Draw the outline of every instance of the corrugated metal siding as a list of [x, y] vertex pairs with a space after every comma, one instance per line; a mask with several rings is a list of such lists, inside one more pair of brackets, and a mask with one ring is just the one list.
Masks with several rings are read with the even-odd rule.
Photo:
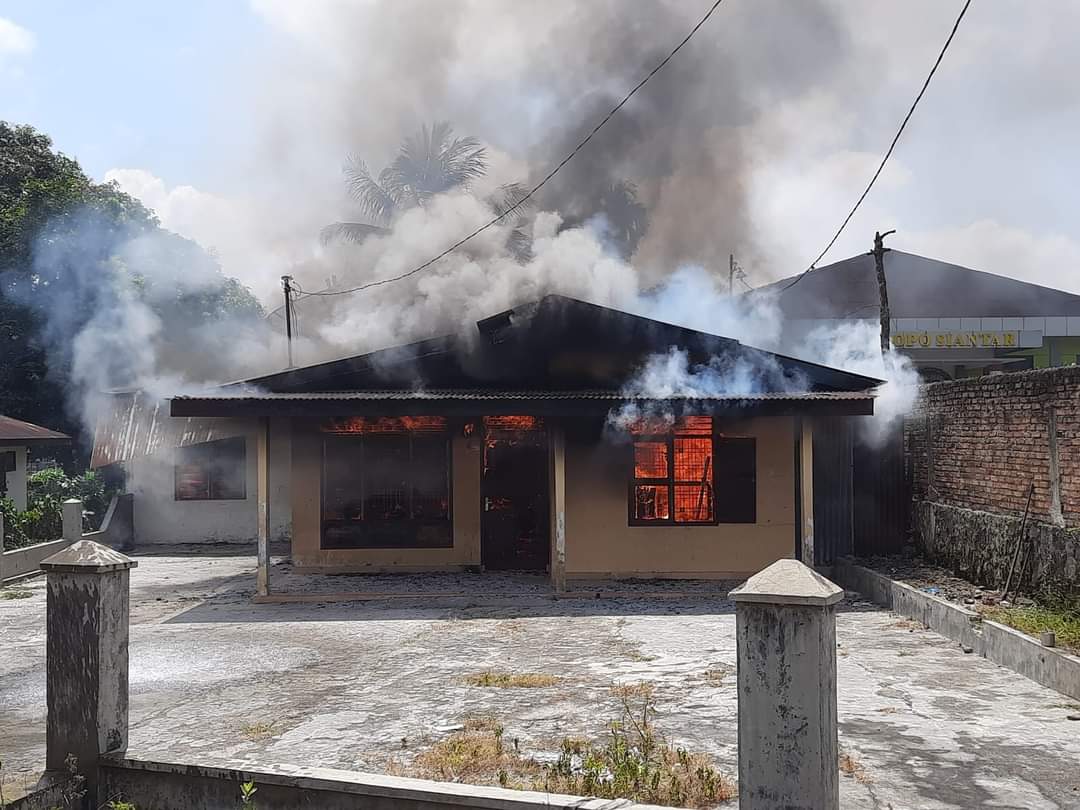
[[95, 469], [111, 464], [151, 454], [161, 449], [192, 445], [237, 435], [241, 432], [234, 423], [217, 418], [173, 417], [169, 416], [168, 403], [139, 392], [112, 394], [98, 416], [90, 467]]
[[852, 521], [853, 499], [852, 456], [852, 430], [850, 418], [815, 420], [813, 437], [814, 565], [829, 565], [838, 557], [852, 553]]
[[909, 527], [910, 492], [905, 465], [903, 423], [897, 420], [880, 443], [862, 438], [856, 427], [853, 443], [853, 552], [858, 556], [881, 555], [898, 553], [906, 543]]

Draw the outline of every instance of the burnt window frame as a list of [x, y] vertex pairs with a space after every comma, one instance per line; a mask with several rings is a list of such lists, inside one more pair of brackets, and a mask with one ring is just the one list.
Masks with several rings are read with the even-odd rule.
[[[237, 501], [247, 500], [247, 437], [239, 436], [208, 441], [177, 448], [174, 458], [174, 502]], [[220, 484], [220, 463], [213, 458], [214, 454], [222, 455], [221, 448], [238, 448], [238, 457], [229, 463], [236, 466], [234, 471], [238, 476], [239, 485], [232, 493], [223, 495], [217, 489]], [[182, 496], [180, 486], [181, 467], [200, 466], [205, 467], [206, 487], [206, 495]]]
[[[727, 525], [751, 525], [757, 523], [756, 436], [725, 436], [714, 429], [710, 434], [673, 430], [666, 433], [632, 434], [630, 444], [630, 472], [627, 493], [627, 518], [629, 527], [670, 526], [693, 527]], [[701, 481], [682, 481], [675, 478], [675, 442], [676, 438], [710, 438], [712, 450], [711, 462], [713, 517], [707, 520], [676, 520], [675, 486], [699, 485]], [[720, 486], [722, 482], [717, 461], [725, 444], [731, 445], [740, 444], [750, 449], [753, 462], [748, 472], [741, 473], [749, 480], [753, 498], [740, 509], [732, 509], [730, 501], [722, 496]], [[635, 446], [640, 443], [661, 443], [666, 444], [668, 476], [661, 478], [636, 477]], [[670, 517], [653, 519], [635, 517], [636, 488], [640, 486], [667, 486]]]
[[[454, 547], [453, 521], [454, 517], [453, 478], [453, 435], [449, 423], [443, 431], [434, 432], [402, 430], [399, 434], [383, 433], [320, 433], [320, 451], [319, 541], [321, 550], [365, 551], [370, 550], [419, 550], [450, 549]], [[365, 542], [339, 543], [327, 543], [326, 499], [327, 495], [327, 447], [331, 442], [336, 444], [355, 443], [360, 449], [361, 463], [357, 470], [361, 507], [364, 501], [365, 439], [396, 435], [408, 440], [410, 463], [412, 463], [414, 442], [418, 439], [434, 442], [441, 440], [444, 448], [447, 507], [445, 518], [425, 521], [414, 517], [403, 521], [360, 521], [373, 529], [380, 523], [397, 526], [413, 525], [418, 529], [423, 525], [446, 525], [446, 541], [435, 543], [422, 543], [418, 541], [410, 543], [392, 542], [385, 539], [386, 535], [373, 530], [371, 539]]]

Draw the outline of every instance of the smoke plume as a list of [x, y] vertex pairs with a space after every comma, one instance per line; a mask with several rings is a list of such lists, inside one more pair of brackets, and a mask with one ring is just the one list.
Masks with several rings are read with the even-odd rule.
[[[245, 189], [229, 203], [242, 213], [226, 217], [222, 198], [213, 198], [216, 222], [229, 221], [226, 272], [234, 273], [272, 309], [280, 302], [278, 275], [289, 272], [303, 292], [296, 304], [296, 362], [306, 364], [446, 333], [475, 331], [475, 320], [550, 293], [560, 293], [842, 367], [907, 381], [907, 369], [876, 367], [871, 356], [878, 339], [860, 327], [789, 347], [774, 303], [759, 299], [749, 306], [728, 295], [726, 269], [731, 252], [748, 268], [768, 252], [753, 222], [747, 171], [771, 151], [782, 151], [792, 129], [759, 126], [777, 109], [837, 75], [851, 47], [848, 31], [824, 2], [728, 4], [539, 195], [526, 227], [527, 251], [508, 249], [509, 224], [493, 227], [420, 274], [347, 296], [312, 295], [365, 284], [407, 273], [492, 217], [488, 197], [501, 183], [537, 181], [684, 36], [708, 5], [669, 0], [631, 6], [615, 0], [582, 3], [507, 3], [485, 0], [440, 4], [411, 0], [388, 4], [254, 0], [253, 7], [274, 32], [273, 47], [222, 80], [222, 109], [238, 112], [251, 139], [242, 152], [214, 155], [223, 181]], [[64, 339], [77, 369], [109, 369], [82, 374], [83, 393], [120, 383], [174, 393], [178, 386], [219, 382], [280, 369], [285, 364], [280, 312], [270, 314], [273, 340], [224, 318], [184, 343], [162, 339], [161, 309], [127, 289], [101, 291], [88, 280], [78, 286], [99, 305], [90, 319], [49, 318], [58, 335], [74, 321], [80, 330]], [[385, 231], [357, 244], [322, 245], [317, 238], [322, 225], [363, 218], [342, 184], [341, 168], [348, 156], [360, 157], [375, 169], [390, 164], [403, 137], [440, 118], [452, 121], [458, 133], [476, 136], [486, 147], [488, 174], [473, 183], [398, 213]], [[685, 358], [664, 355], [649, 361], [636, 383], [642, 391], [739, 390], [768, 376], [768, 369], [688, 367]], [[115, 178], [139, 183], [165, 200], [163, 189], [130, 172]], [[158, 285], [198, 290], [198, 273]], [[793, 268], [765, 268], [764, 277], [784, 275]]]

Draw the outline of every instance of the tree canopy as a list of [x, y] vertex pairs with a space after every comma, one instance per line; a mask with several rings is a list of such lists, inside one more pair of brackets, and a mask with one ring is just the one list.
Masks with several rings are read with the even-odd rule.
[[247, 288], [222, 273], [215, 258], [196, 243], [161, 228], [156, 215], [113, 183], [99, 184], [88, 178], [76, 160], [55, 150], [49, 137], [29, 126], [15, 126], [0, 120], [0, 413], [80, 434], [82, 428], [71, 408], [73, 342], [84, 326], [118, 301], [129, 300], [144, 304], [161, 322], [161, 341], [190, 339], [202, 327], [229, 319], [258, 322], [263, 310]]
[[[488, 165], [486, 151], [474, 136], [456, 137], [449, 122], [436, 122], [404, 139], [394, 160], [375, 177], [359, 156], [349, 157], [344, 168], [347, 190], [368, 222], [335, 222], [323, 228], [320, 234], [323, 242], [343, 241], [359, 243], [373, 235], [386, 233], [396, 217], [405, 209], [427, 205], [435, 196], [459, 189], [468, 189], [472, 182], [485, 175]], [[506, 220], [513, 227], [507, 238], [508, 249], [522, 260], [528, 256], [529, 240], [522, 226], [526, 223], [529, 206], [519, 206]], [[527, 192], [522, 184], [512, 183], [502, 186], [485, 201], [494, 214], [508, 209], [524, 198]]]

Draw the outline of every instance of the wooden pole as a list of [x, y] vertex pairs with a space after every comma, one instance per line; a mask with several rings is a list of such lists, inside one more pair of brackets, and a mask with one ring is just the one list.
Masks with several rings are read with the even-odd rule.
[[285, 274], [282, 278], [284, 297], [284, 307], [286, 327], [287, 345], [287, 354], [288, 368], [293, 368], [292, 334], [291, 287], [291, 277]]
[[895, 229], [882, 233], [876, 231], [874, 241], [874, 249], [870, 252], [874, 257], [879, 290], [880, 308], [880, 342], [881, 352], [884, 357], [891, 350], [890, 332], [891, 317], [889, 305], [886, 279], [884, 267], [884, 255], [887, 250], [884, 246], [884, 238], [895, 233]]
[[1001, 597], [1003, 601], [1007, 598], [1010, 589], [1015, 568], [1023, 543], [1023, 539], [1025, 535], [1026, 526], [1034, 491], [1034, 482], [1032, 481], [1029, 487], [1025, 508], [1020, 526], [1014, 551], [1006, 580], [1004, 589]]

